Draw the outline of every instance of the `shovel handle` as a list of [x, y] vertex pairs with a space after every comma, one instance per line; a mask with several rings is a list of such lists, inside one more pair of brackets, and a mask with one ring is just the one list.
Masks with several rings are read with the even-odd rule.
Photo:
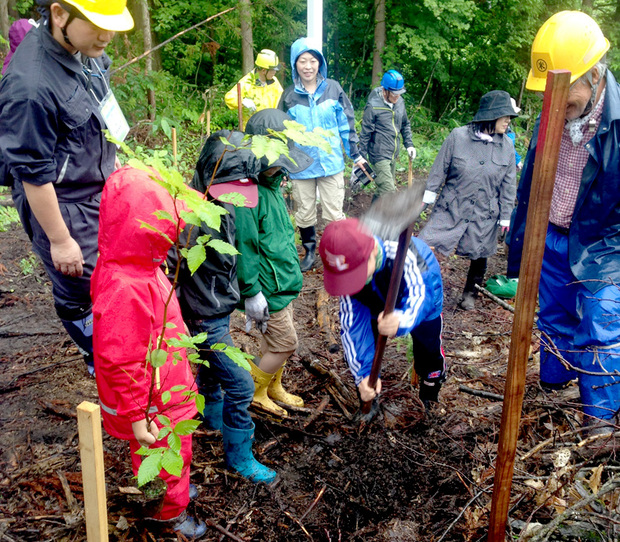
[[[384, 312], [384, 316], [394, 311], [397, 299], [400, 284], [404, 270], [404, 266], [411, 236], [413, 231], [413, 224], [411, 224], [399, 235], [398, 245], [385, 303]], [[375, 352], [368, 383], [371, 388], [375, 387], [377, 383], [387, 339], [385, 335], [379, 334], [376, 344]], [[362, 413], [367, 414], [371, 408], [372, 401], [363, 402], [361, 407]]]

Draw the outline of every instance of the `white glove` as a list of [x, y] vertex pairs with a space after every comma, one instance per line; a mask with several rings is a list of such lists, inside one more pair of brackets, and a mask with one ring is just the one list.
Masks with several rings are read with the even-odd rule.
[[262, 292], [259, 292], [258, 294], [245, 300], [246, 326], [245, 325], [246, 332], [251, 331], [252, 323], [255, 322], [257, 327], [262, 333], [266, 333], [269, 318], [270, 318], [267, 302]]
[[427, 190], [425, 190], [423, 197], [423, 203], [429, 204], [433, 204], [434, 203], [437, 196], [438, 195], [434, 192]]
[[242, 103], [242, 105], [246, 108], [251, 111], [256, 111], [256, 106], [252, 99], [248, 98], [243, 98]]
[[361, 165], [368, 163], [362, 155], [359, 155], [359, 156], [355, 158], [354, 163], [355, 164], [358, 166], [363, 166]]
[[410, 160], [412, 161], [415, 160], [417, 154], [416, 149], [412, 146], [407, 148], [407, 152]]

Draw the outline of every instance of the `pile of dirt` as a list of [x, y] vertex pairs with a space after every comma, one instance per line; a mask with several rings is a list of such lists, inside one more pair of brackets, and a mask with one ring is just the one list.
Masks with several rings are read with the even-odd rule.
[[[457, 308], [469, 263], [459, 257], [441, 260], [445, 291], [444, 346], [450, 368], [439, 406], [426, 414], [411, 381], [407, 340], [389, 340], [384, 359], [383, 388], [378, 416], [368, 425], [356, 419], [357, 393], [338, 345], [338, 300], [323, 296], [321, 265], [304, 275], [304, 287], [294, 306], [301, 347], [285, 368], [285, 385], [305, 399], [306, 407], [292, 410], [284, 421], [253, 411], [257, 428], [255, 448], [259, 459], [280, 474], [272, 486], [251, 484], [225, 468], [220, 433], [200, 429], [195, 433], [192, 480], [201, 490], [189, 511], [209, 522], [207, 540], [284, 541], [478, 541], [486, 538], [513, 314], [487, 298], [478, 299], [475, 310], [465, 313]], [[87, 537], [81, 507], [83, 500], [75, 407], [84, 400], [97, 402], [96, 386], [54, 314], [49, 284], [40, 266], [25, 275], [19, 262], [29, 254], [29, 242], [18, 226], [0, 236], [0, 365], [0, 541], [83, 541]], [[526, 527], [549, 523], [560, 514], [567, 515], [554, 534], [569, 540], [619, 540], [620, 492], [608, 486], [618, 482], [617, 442], [613, 437], [583, 440], [577, 388], [546, 394], [538, 388], [536, 359], [538, 345], [536, 335], [532, 345], [509, 514], [511, 534], [524, 540]], [[104, 435], [104, 444], [110, 535], [112, 541], [148, 541], [177, 539], [153, 529], [123, 490], [131, 484], [128, 444]], [[258, 335], [246, 333], [240, 315], [233, 316], [232, 331], [235, 343], [253, 354], [258, 351]], [[370, 195], [362, 194], [348, 201], [348, 213], [355, 216], [369, 205]], [[503, 247], [489, 262], [489, 274], [502, 273], [506, 265]]]

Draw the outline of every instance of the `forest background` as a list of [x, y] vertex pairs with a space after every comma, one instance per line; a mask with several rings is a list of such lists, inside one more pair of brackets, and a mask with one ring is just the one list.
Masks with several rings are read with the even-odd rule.
[[[530, 46], [539, 27], [554, 12], [569, 9], [582, 10], [592, 15], [612, 44], [607, 59], [610, 69], [620, 75], [620, 57], [617, 46], [620, 39], [620, 0], [419, 0], [406, 2], [389, 0], [324, 0], [324, 52], [328, 65], [328, 76], [339, 81], [354, 105], [359, 124], [367, 96], [386, 69], [395, 68], [405, 76], [407, 92], [404, 96], [418, 153], [415, 168], [428, 170], [449, 130], [470, 121], [483, 94], [495, 88], [508, 91], [522, 108], [522, 116], [514, 122], [518, 151], [524, 155], [541, 99], [524, 88], [530, 65]], [[178, 159], [180, 171], [190, 178], [207, 131], [237, 128], [237, 113], [226, 108], [222, 97], [252, 67], [255, 54], [263, 48], [274, 49], [283, 65], [278, 75], [284, 88], [291, 84], [290, 46], [297, 38], [306, 35], [306, 2], [302, 0], [216, 0], [212, 1], [178, 0], [127, 0], [137, 26], [130, 32], [117, 35], [106, 51], [114, 61], [112, 74], [113, 88], [132, 129], [128, 143], [147, 153], [156, 153], [165, 160], [172, 161], [170, 138], [174, 127], [178, 135]], [[35, 0], [0, 0], [0, 33], [6, 39], [11, 22], [19, 17], [38, 18]], [[235, 8], [171, 41], [140, 61], [125, 66], [130, 60], [189, 28], [230, 8]], [[7, 43], [1, 43], [0, 49], [7, 50]]]

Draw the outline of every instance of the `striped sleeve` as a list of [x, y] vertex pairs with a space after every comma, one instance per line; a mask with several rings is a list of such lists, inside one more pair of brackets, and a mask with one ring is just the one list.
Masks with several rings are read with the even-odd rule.
[[371, 316], [369, 308], [349, 296], [341, 296], [340, 303], [341, 337], [345, 358], [357, 385], [370, 373], [375, 350], [375, 343], [371, 323]]
[[[401, 281], [401, 290], [403, 294], [397, 301], [396, 307], [394, 312], [399, 316], [399, 328], [396, 336], [407, 335], [419, 322], [423, 313], [422, 309], [426, 295], [426, 288], [423, 277], [418, 265], [416, 254], [410, 249], [408, 249], [403, 274]], [[389, 241], [384, 243], [386, 257], [390, 259], [395, 259], [398, 243], [393, 241]]]

